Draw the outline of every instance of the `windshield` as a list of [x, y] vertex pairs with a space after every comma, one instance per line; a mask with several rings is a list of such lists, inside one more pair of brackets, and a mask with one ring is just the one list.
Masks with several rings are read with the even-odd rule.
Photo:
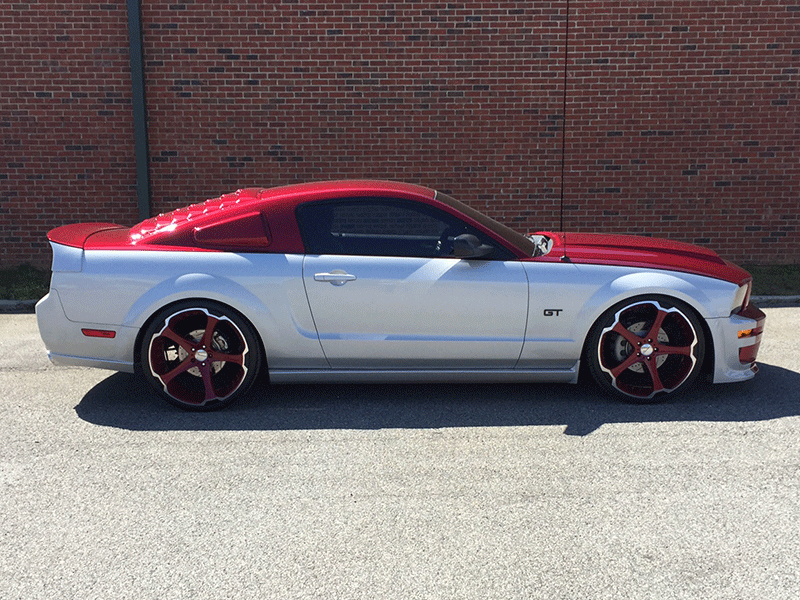
[[437, 192], [436, 199], [447, 205], [452, 207], [471, 218], [505, 240], [525, 254], [527, 256], [533, 256], [536, 250], [536, 244], [531, 240], [525, 236], [502, 224], [459, 201], [443, 193]]

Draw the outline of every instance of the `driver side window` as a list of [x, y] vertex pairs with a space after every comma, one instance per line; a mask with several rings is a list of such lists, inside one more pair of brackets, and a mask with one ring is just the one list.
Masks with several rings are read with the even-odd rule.
[[297, 216], [307, 253], [373, 256], [398, 256], [432, 258], [452, 256], [454, 237], [464, 233], [472, 233], [482, 239], [487, 238], [454, 216], [430, 206], [405, 200], [378, 198], [361, 198], [325, 202], [309, 203], [298, 207]]

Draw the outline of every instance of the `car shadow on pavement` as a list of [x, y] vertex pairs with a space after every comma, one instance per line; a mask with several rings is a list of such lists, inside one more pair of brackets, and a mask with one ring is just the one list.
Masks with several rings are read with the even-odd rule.
[[141, 378], [123, 373], [114, 374], [94, 386], [76, 407], [76, 414], [88, 423], [131, 430], [255, 430], [380, 429], [394, 428], [429, 429], [460, 427], [563, 426], [566, 435], [587, 435], [607, 423], [706, 421], [715, 422], [750, 422], [800, 415], [800, 373], [771, 365], [763, 365], [756, 379], [736, 384], [699, 386], [686, 395], [661, 404], [647, 405], [628, 404], [604, 397], [593, 385], [530, 384], [272, 385], [260, 381], [247, 396], [223, 410], [204, 413], [185, 412], [168, 404], [155, 394]]

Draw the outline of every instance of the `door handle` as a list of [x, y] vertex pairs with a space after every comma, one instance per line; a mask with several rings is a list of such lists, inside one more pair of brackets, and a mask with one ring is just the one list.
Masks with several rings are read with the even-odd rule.
[[357, 280], [356, 276], [348, 273], [335, 271], [331, 273], [317, 273], [313, 276], [315, 281], [328, 282], [336, 286], [342, 286], [347, 282]]

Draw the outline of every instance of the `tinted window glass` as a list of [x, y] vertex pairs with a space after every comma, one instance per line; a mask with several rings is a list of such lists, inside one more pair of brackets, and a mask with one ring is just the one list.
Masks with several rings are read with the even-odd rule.
[[437, 192], [436, 199], [452, 207], [471, 218], [512, 244], [518, 248], [527, 256], [533, 256], [536, 249], [534, 242], [527, 237], [496, 221], [479, 212], [467, 205], [454, 199], [448, 195]]
[[370, 203], [333, 205], [331, 230], [335, 235], [404, 236], [433, 236], [437, 238], [446, 229], [446, 224], [430, 215], [418, 212], [401, 206]]
[[[452, 256], [453, 237], [464, 233], [473, 233], [484, 243], [492, 243], [487, 238], [452, 215], [423, 204], [403, 200], [366, 198], [304, 204], [298, 207], [298, 220], [306, 249], [309, 254], [333, 254], [383, 256], [435, 257]], [[499, 249], [485, 258], [508, 258], [508, 253], [503, 249]]]

